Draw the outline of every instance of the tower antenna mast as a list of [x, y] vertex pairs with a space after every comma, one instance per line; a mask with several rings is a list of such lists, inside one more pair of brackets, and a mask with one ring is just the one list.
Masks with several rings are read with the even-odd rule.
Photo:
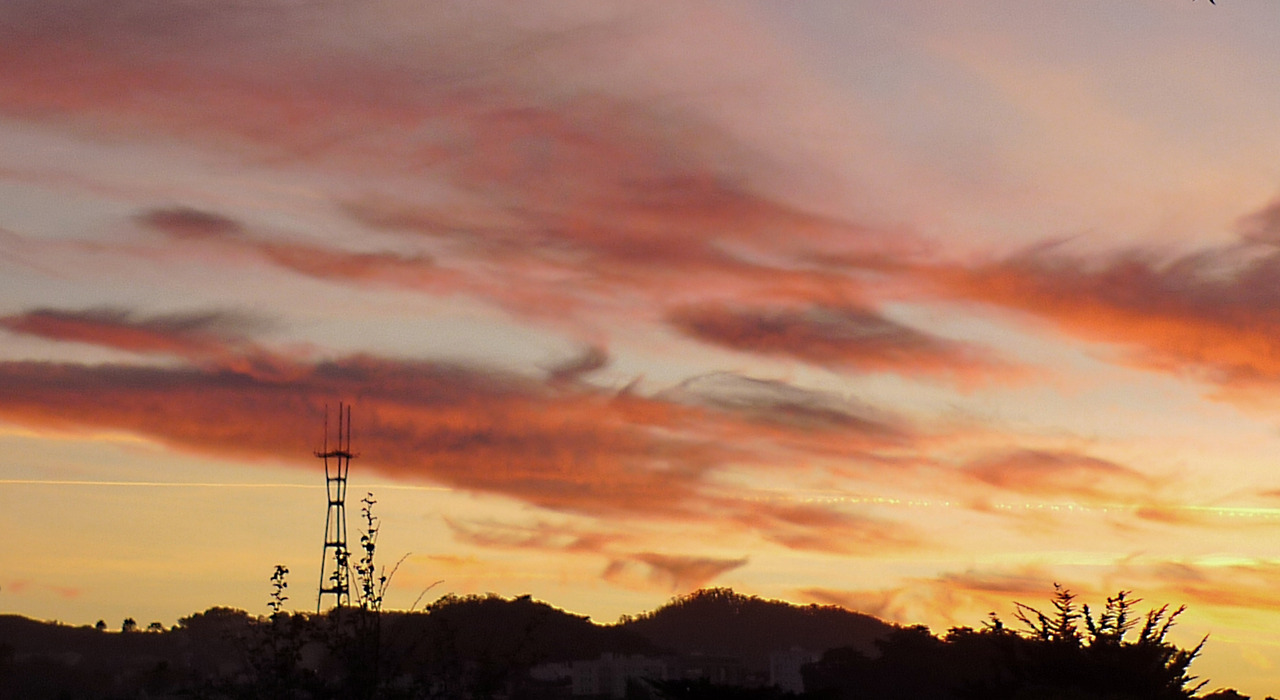
[[313, 452], [317, 458], [323, 459], [325, 468], [327, 500], [327, 514], [317, 604], [317, 614], [321, 613], [326, 594], [333, 596], [333, 604], [337, 609], [350, 604], [349, 551], [347, 547], [347, 532], [345, 512], [345, 503], [350, 460], [356, 456], [351, 451], [351, 406], [345, 406], [340, 402], [338, 408], [337, 445], [335, 449], [329, 449], [329, 425], [328, 406], [325, 407], [325, 426], [322, 450]]

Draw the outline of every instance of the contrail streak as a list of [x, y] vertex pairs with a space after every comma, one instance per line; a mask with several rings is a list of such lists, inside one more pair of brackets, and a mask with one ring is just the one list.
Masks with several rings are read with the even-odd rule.
[[[1243, 506], [1182, 504], [1137, 503], [1133, 504], [1085, 504], [1070, 502], [1043, 502], [1009, 503], [998, 502], [991, 504], [991, 509], [1003, 511], [1044, 511], [1074, 513], [1104, 513], [1133, 512], [1148, 508], [1157, 508], [1161, 510], [1196, 513], [1229, 518], [1249, 518], [1280, 519], [1280, 508]], [[964, 501], [898, 498], [860, 495], [846, 495], [830, 491], [786, 492], [776, 489], [772, 494], [744, 499], [809, 503], [862, 505], [909, 508], [968, 508]]]
[[[0, 479], [0, 486], [96, 486], [119, 487], [174, 488], [281, 488], [319, 490], [325, 487], [320, 484], [271, 483], [188, 482], [124, 481], [89, 480], [6, 479]], [[360, 488], [391, 490], [451, 491], [451, 488], [435, 486], [389, 484], [369, 484]]]

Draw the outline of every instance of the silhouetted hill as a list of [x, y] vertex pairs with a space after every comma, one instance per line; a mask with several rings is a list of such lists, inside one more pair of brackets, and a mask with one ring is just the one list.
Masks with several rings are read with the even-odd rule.
[[[529, 670], [536, 665], [598, 659], [602, 654], [661, 656], [671, 653], [736, 658], [748, 669], [767, 670], [770, 652], [798, 647], [818, 652], [841, 646], [873, 650], [873, 640], [895, 629], [873, 618], [832, 607], [799, 606], [740, 595], [728, 589], [713, 589], [678, 598], [660, 609], [613, 625], [600, 625], [524, 595], [510, 600], [495, 596], [445, 596], [418, 613], [382, 613], [379, 662], [384, 683], [393, 678], [417, 688], [432, 687], [450, 697], [483, 697], [506, 694], [529, 698]], [[313, 690], [298, 697], [319, 697], [341, 679], [344, 651], [333, 642], [341, 628], [330, 615], [282, 614], [276, 622], [229, 608], [214, 608], [184, 618], [171, 630], [120, 632], [34, 621], [16, 616], [0, 616], [0, 698], [39, 698], [226, 697], [252, 697], [265, 675], [274, 674], [277, 649], [288, 648], [295, 680]]]
[[435, 602], [422, 613], [388, 613], [383, 616], [384, 643], [399, 659], [403, 671], [428, 669], [433, 675], [450, 677], [468, 674], [487, 679], [489, 684], [511, 679], [538, 664], [597, 658], [605, 653], [653, 655], [661, 652], [657, 644], [634, 632], [616, 627], [595, 625], [588, 617], [572, 614], [525, 595], [509, 600], [495, 595], [458, 597], [448, 596]]
[[13, 615], [0, 615], [0, 698], [38, 699], [64, 697], [87, 698], [132, 697], [141, 689], [190, 683], [222, 668], [241, 666], [243, 651], [241, 641], [253, 619], [243, 612], [216, 608], [185, 620], [198, 620], [194, 626], [159, 632], [102, 632], [90, 627], [76, 627], [37, 621]]
[[781, 690], [765, 688], [770, 653], [795, 647], [822, 654], [821, 660], [800, 669], [806, 688], [825, 697], [859, 700], [955, 700], [959, 698], [1092, 698], [1186, 700], [1198, 696], [1187, 669], [1201, 648], [1181, 649], [1165, 641], [1166, 632], [1181, 610], [1154, 609], [1143, 618], [1123, 592], [1111, 598], [1096, 619], [1075, 604], [1070, 592], [1058, 590], [1049, 616], [1022, 605], [1028, 630], [1012, 631], [995, 618], [980, 630], [956, 628], [939, 638], [923, 627], [894, 627], [872, 617], [829, 606], [800, 606], [738, 594], [728, 589], [709, 589], [676, 598], [656, 611], [602, 626], [529, 597], [445, 596], [421, 612], [373, 614], [350, 608], [324, 615], [282, 614], [269, 618], [217, 607], [184, 618], [171, 630], [112, 632], [0, 615], [0, 700], [177, 698], [317, 700], [375, 698], [502, 698], [528, 700], [572, 697], [578, 682], [660, 663], [669, 682], [660, 689], [668, 697], [781, 697]]
[[770, 652], [798, 647], [818, 652], [839, 647], [849, 647], [873, 653], [875, 640], [886, 637], [897, 628], [873, 617], [832, 606], [799, 606], [784, 602], [743, 595], [726, 588], [701, 590], [675, 599], [663, 607], [622, 623], [621, 628], [638, 634], [655, 644], [680, 653], [736, 657], [751, 669], [768, 669]]

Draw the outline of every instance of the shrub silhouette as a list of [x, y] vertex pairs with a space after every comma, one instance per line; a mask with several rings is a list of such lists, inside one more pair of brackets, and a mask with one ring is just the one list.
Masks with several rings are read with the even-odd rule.
[[384, 691], [382, 668], [386, 662], [383, 656], [382, 616], [385, 593], [400, 565], [408, 555], [403, 556], [388, 572], [385, 566], [379, 567], [376, 562], [377, 542], [381, 526], [380, 519], [374, 514], [373, 507], [376, 503], [372, 493], [368, 493], [361, 501], [361, 517], [364, 522], [364, 529], [360, 537], [361, 556], [354, 566], [355, 605], [347, 610], [337, 606], [330, 612], [328, 642], [330, 653], [346, 660], [346, 696], [354, 698], [376, 698]]
[[299, 697], [304, 689], [314, 692], [321, 685], [315, 674], [301, 667], [302, 649], [316, 635], [315, 626], [307, 616], [285, 611], [288, 567], [276, 565], [271, 580], [272, 591], [268, 603], [270, 614], [266, 619], [259, 618], [250, 625], [246, 645], [246, 663], [251, 685], [243, 690], [247, 691], [247, 696], [267, 700]]
[[[1167, 634], [1186, 606], [1171, 611], [1167, 605], [1152, 609], [1139, 618], [1134, 607], [1141, 602], [1125, 590], [1108, 598], [1102, 612], [1095, 616], [1088, 606], [1076, 606], [1074, 594], [1056, 585], [1052, 612], [1048, 614], [1019, 603], [1015, 616], [1027, 629], [1011, 638], [1012, 644], [1005, 644], [1006, 661], [1016, 680], [1004, 686], [1018, 689], [1012, 697], [1098, 697], [1128, 699], [1172, 700], [1192, 697], [1205, 683], [1191, 685], [1195, 678], [1189, 674], [1189, 666], [1199, 654], [1208, 638], [1201, 640], [1193, 649], [1182, 649], [1167, 641]], [[1011, 637], [998, 618], [993, 615], [989, 634]], [[1130, 639], [1130, 633], [1138, 628], [1137, 638]]]
[[1176, 700], [1192, 698], [1203, 685], [1188, 673], [1206, 640], [1186, 650], [1167, 641], [1169, 631], [1184, 608], [1159, 607], [1140, 615], [1135, 608], [1140, 601], [1125, 590], [1109, 598], [1100, 613], [1078, 604], [1070, 591], [1057, 585], [1048, 613], [1017, 602], [1015, 616], [1023, 629], [1010, 629], [994, 612], [982, 629], [954, 628], [940, 639], [921, 626], [901, 628], [879, 642], [876, 658], [850, 648], [834, 649], [804, 671], [806, 689], [830, 691], [832, 697], [868, 700], [954, 698], [962, 700]]

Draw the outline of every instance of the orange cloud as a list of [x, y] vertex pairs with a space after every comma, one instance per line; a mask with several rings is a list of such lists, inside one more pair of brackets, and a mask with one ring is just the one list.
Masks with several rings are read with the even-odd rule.
[[626, 539], [623, 535], [592, 530], [582, 530], [569, 526], [540, 522], [530, 525], [519, 525], [497, 522], [461, 522], [446, 518], [446, 522], [456, 539], [472, 545], [498, 548], [548, 550], [579, 553], [596, 553], [604, 551], [619, 541]]
[[[377, 194], [327, 192], [362, 226], [428, 240], [464, 262], [465, 282], [516, 309], [552, 317], [606, 292], [616, 304], [640, 290], [646, 299], [678, 304], [714, 291], [728, 298], [778, 298], [831, 303], [856, 295], [862, 285], [837, 266], [814, 263], [817, 259], [854, 261], [909, 248], [904, 235], [805, 212], [753, 189], [754, 178], [775, 175], [780, 167], [746, 146], [716, 120], [681, 101], [675, 110], [577, 86], [583, 44], [607, 51], [628, 31], [606, 22], [582, 27], [573, 39], [557, 33], [572, 55], [549, 51], [533, 62], [520, 55], [546, 37], [514, 11], [470, 15], [399, 3], [368, 3], [336, 13], [327, 7], [276, 5], [247, 20], [243, 8], [221, 5], [190, 6], [146, 0], [109, 8], [81, 0], [34, 3], [22, 0], [0, 7], [0, 62], [0, 113], [50, 124], [65, 120], [94, 135], [156, 133], [259, 163], [281, 161], [370, 180], [370, 193], [386, 178], [436, 182], [429, 196]], [[177, 208], [143, 215], [143, 223], [189, 241], [216, 235], [239, 240], [244, 227], [220, 215]], [[354, 55], [351, 34], [382, 29], [378, 51]], [[457, 42], [449, 27], [483, 21], [486, 41]], [[558, 293], [534, 300], [503, 289], [545, 289], [548, 278], [563, 280]], [[281, 264], [303, 271], [314, 256], [291, 256], [289, 247], [270, 250]], [[322, 266], [326, 278], [360, 270], [351, 266]], [[402, 34], [406, 20], [437, 41]], [[395, 262], [378, 256], [373, 267]]]
[[0, 326], [10, 331], [57, 341], [80, 342], [145, 354], [166, 354], [189, 359], [195, 359], [221, 354], [230, 347], [249, 345], [244, 331], [258, 330], [264, 325], [262, 321], [225, 312], [210, 312], [164, 315], [142, 318], [126, 310], [102, 308], [82, 311], [65, 311], [53, 309], [36, 309], [20, 314], [0, 318]]
[[1113, 462], [1073, 452], [1023, 449], [990, 456], [971, 463], [964, 470], [964, 474], [983, 483], [1003, 489], [1029, 495], [1082, 499], [1092, 503], [1126, 504], [1137, 498], [1150, 498], [1154, 485], [1148, 477], [1132, 469]]
[[1139, 563], [1124, 560], [1089, 578], [1111, 588], [1064, 580], [1048, 569], [1033, 565], [1004, 570], [971, 569], [959, 572], [944, 572], [933, 578], [909, 579], [896, 586], [879, 590], [851, 591], [813, 587], [799, 592], [802, 599], [846, 607], [900, 622], [917, 622], [924, 619], [941, 620], [949, 624], [977, 625], [981, 619], [955, 620], [954, 613], [963, 609], [996, 611], [1008, 624], [1013, 616], [1005, 613], [1017, 602], [1043, 609], [1052, 594], [1054, 582], [1060, 582], [1078, 596], [1081, 605], [1125, 589], [1140, 593], [1141, 597], [1161, 604], [1220, 607], [1262, 611], [1280, 611], [1280, 596], [1273, 585], [1280, 566], [1264, 561], [1223, 566], [1184, 561], [1162, 561]]
[[882, 520], [818, 505], [756, 501], [743, 504], [731, 518], [732, 522], [758, 532], [766, 539], [791, 549], [862, 555], [870, 555], [919, 549], [924, 546], [918, 532], [907, 524]]
[[171, 236], [181, 239], [199, 239], [232, 237], [244, 234], [244, 228], [239, 222], [219, 214], [187, 207], [173, 207], [147, 211], [135, 217], [140, 223], [164, 232]]
[[[860, 248], [895, 247], [885, 234], [848, 223], [807, 214], [748, 191], [700, 176], [658, 171], [617, 181], [618, 173], [630, 173], [627, 163], [611, 163], [589, 187], [562, 187], [544, 202], [505, 215], [502, 222], [476, 226], [449, 224], [449, 206], [379, 202], [348, 206], [348, 212], [361, 224], [442, 244], [460, 258], [482, 260], [530, 287], [544, 287], [547, 279], [572, 281], [577, 290], [563, 289], [555, 309], [576, 309], [593, 303], [614, 304], [636, 298], [653, 307], [676, 306], [707, 298], [782, 300], [833, 303], [850, 296], [862, 296], [863, 283], [852, 277], [853, 265], [835, 266], [810, 261], [812, 249], [853, 239]], [[476, 276], [472, 284], [513, 308], [520, 308], [519, 299], [497, 296], [498, 288], [485, 289], [484, 278]], [[511, 197], [530, 197], [524, 183], [512, 183]], [[571, 198], [582, 188], [591, 191], [596, 197], [576, 204]], [[600, 125], [605, 134], [617, 130], [615, 126]], [[671, 180], [654, 187], [646, 180]]]
[[[358, 357], [313, 366], [284, 382], [224, 370], [170, 369], [103, 365], [91, 367], [34, 362], [1, 363], [0, 368], [7, 389], [0, 405], [5, 420], [41, 427], [70, 430], [92, 427], [127, 430], [179, 447], [210, 453], [296, 462], [308, 454], [324, 402], [344, 397], [356, 404], [364, 463], [393, 477], [432, 480], [461, 488], [509, 494], [547, 507], [592, 512], [620, 510], [662, 513], [683, 510], [683, 502], [697, 497], [699, 475], [723, 462], [729, 452], [691, 437], [667, 437], [655, 428], [672, 427], [683, 410], [633, 397], [617, 399], [583, 390], [558, 392], [517, 376], [423, 363], [401, 363]], [[618, 403], [647, 404], [642, 412], [619, 408]]]
[[[135, 0], [117, 8], [80, 0], [20, 1], [0, 7], [1, 114], [51, 125], [67, 123], [92, 136], [153, 134], [259, 164], [283, 162], [318, 174], [311, 182], [331, 182], [334, 171], [368, 191], [316, 188], [347, 215], [350, 227], [399, 235], [395, 250], [351, 250], [264, 234], [224, 214], [177, 206], [141, 213], [136, 221], [167, 236], [172, 247], [250, 255], [286, 270], [336, 283], [391, 286], [434, 294], [469, 294], [545, 323], [575, 321], [575, 330], [597, 342], [599, 328], [619, 319], [646, 322], [724, 303], [781, 304], [845, 314], [838, 324], [807, 322], [810, 350], [782, 340], [753, 345], [677, 323], [693, 339], [828, 365], [972, 378], [992, 374], [981, 353], [883, 320], [877, 329], [850, 314], [868, 301], [866, 273], [886, 271], [885, 259], [919, 252], [915, 236], [812, 213], [764, 193], [759, 183], [782, 178], [784, 168], [747, 145], [709, 109], [579, 87], [582, 51], [602, 52], [637, 39], [621, 24], [587, 21], [545, 43], [547, 24], [520, 22], [521, 11], [458, 13], [404, 3], [372, 2], [338, 12], [326, 6], [276, 4], [247, 20], [243, 7]], [[377, 51], [361, 52], [352, 36], [371, 31], [383, 34]], [[861, 342], [843, 343], [841, 332], [863, 333]], [[538, 60], [526, 60], [531, 46], [540, 46]], [[656, 54], [665, 45], [631, 47]]]
[[[107, 137], [153, 133], [255, 162], [283, 162], [368, 183], [369, 193], [324, 191], [358, 227], [400, 234], [406, 247], [430, 247], [431, 253], [341, 250], [247, 235], [245, 224], [223, 215], [179, 206], [145, 213], [137, 220], [187, 245], [250, 251], [298, 274], [355, 284], [390, 284], [432, 293], [468, 293], [544, 320], [597, 308], [660, 317], [666, 309], [720, 298], [832, 305], [863, 296], [856, 263], [914, 247], [905, 235], [810, 213], [761, 193], [752, 180], [774, 176], [780, 167], [747, 147], [714, 118], [681, 102], [675, 110], [572, 85], [582, 56], [549, 56], [530, 62], [520, 55], [543, 38], [536, 29], [498, 16], [484, 18], [488, 46], [454, 41], [447, 27], [467, 20], [464, 14], [376, 1], [336, 13], [327, 7], [276, 5], [250, 20], [235, 6], [191, 6], [146, 0], [110, 8], [79, 0], [35, 4], [22, 0], [0, 7], [0, 63], [0, 112], [16, 119], [39, 119], [44, 126], [66, 122]], [[581, 28], [579, 40], [601, 50], [627, 31], [604, 22]], [[350, 33], [389, 28], [377, 52], [352, 56]], [[431, 40], [405, 39], [396, 12], [411, 15]], [[429, 194], [413, 197], [414, 188], [379, 186], [404, 179], [433, 183]]]
[[670, 555], [647, 552], [642, 552], [623, 559], [612, 560], [602, 574], [604, 579], [617, 583], [626, 583], [636, 580], [637, 572], [649, 585], [676, 592], [692, 591], [705, 586], [721, 575], [747, 564], [748, 558], [732, 559]]
[[42, 591], [53, 594], [65, 599], [74, 599], [83, 594], [83, 590], [79, 588], [49, 584], [35, 583], [26, 579], [18, 579], [6, 582], [0, 589], [7, 593], [23, 595], [36, 593]]
[[[361, 463], [393, 478], [431, 481], [462, 489], [506, 495], [548, 509], [593, 515], [669, 518], [708, 522], [733, 521], [787, 547], [857, 552], [905, 539], [889, 525], [818, 507], [783, 506], [756, 501], [752, 493], [718, 484], [710, 475], [733, 466], [775, 467], [777, 454], [803, 455], [812, 440], [818, 450], [843, 449], [848, 456], [909, 447], [912, 431], [828, 407], [820, 420], [765, 422], [739, 404], [683, 401], [602, 390], [574, 379], [577, 373], [605, 361], [598, 350], [575, 362], [575, 371], [552, 370], [544, 380], [493, 369], [362, 356], [312, 363], [268, 351], [239, 335], [235, 317], [214, 314], [144, 318], [125, 312], [52, 312], [47, 310], [11, 317], [7, 325], [16, 332], [196, 358], [187, 366], [78, 365], [28, 361], [0, 363], [0, 420], [55, 430], [110, 429], [132, 432], [181, 449], [239, 458], [304, 463], [318, 441], [318, 419], [326, 402], [346, 400], [356, 404]], [[454, 523], [455, 535], [492, 544], [603, 549], [612, 538], [585, 534], [566, 543], [569, 532], [498, 530]], [[805, 392], [765, 383], [773, 400], [787, 394], [797, 416], [803, 412]], [[264, 365], [288, 371], [259, 371]]]
[[298, 364], [285, 357], [268, 352], [252, 341], [249, 334], [269, 325], [265, 320], [244, 315], [222, 311], [171, 314], [143, 317], [128, 310], [102, 308], [77, 311], [38, 309], [0, 318], [0, 326], [12, 332], [58, 341], [84, 343], [137, 353], [166, 355], [186, 360], [195, 364], [263, 376], [287, 377]]
[[[977, 626], [982, 619], [964, 619], [956, 617], [969, 611], [981, 610], [998, 612], [1012, 608], [1015, 601], [1035, 605], [1052, 595], [1054, 579], [1050, 573], [1038, 567], [1029, 566], [1013, 570], [997, 571], [966, 570], [961, 572], [941, 573], [938, 577], [909, 579], [896, 586], [873, 590], [845, 590], [817, 587], [797, 591], [801, 599], [824, 604], [832, 604], [903, 624], [911, 624], [929, 620], [947, 625]], [[1089, 595], [1090, 591], [1083, 591], [1071, 586], [1073, 592]]]
[[1124, 346], [1129, 361], [1142, 367], [1196, 377], [1232, 390], [1274, 385], [1280, 378], [1280, 293], [1273, 281], [1280, 272], [1280, 254], [1270, 245], [1246, 243], [1164, 259], [1143, 251], [1091, 257], [1069, 255], [1050, 245], [1002, 260], [969, 267], [936, 268], [927, 272], [951, 294], [1024, 311], [1049, 319], [1066, 332], [1088, 340]]
[[882, 620], [904, 623], [909, 622], [904, 616], [905, 613], [897, 609], [894, 602], [900, 591], [895, 589], [889, 589], [877, 591], [850, 591], [818, 587], [812, 587], [797, 590], [799, 600], [807, 601], [821, 605], [834, 605], [848, 610], [873, 616]]
[[832, 368], [865, 371], [892, 371], [904, 373], [945, 374], [967, 377], [993, 374], [999, 366], [977, 349], [923, 332], [889, 319], [870, 308], [851, 306], [823, 306], [752, 308], [719, 304], [680, 307], [669, 314], [668, 322], [687, 335], [704, 341], [747, 352], [792, 358]]
[[1169, 594], [1194, 604], [1275, 612], [1280, 611], [1280, 592], [1275, 591], [1274, 576], [1279, 572], [1275, 566], [1257, 566], [1253, 567], [1236, 567], [1224, 572], [1216, 572], [1204, 581], [1182, 581], [1166, 584], [1165, 589]]
[[[274, 265], [315, 278], [350, 284], [378, 284], [438, 294], [466, 292], [543, 320], [563, 320], [586, 309], [642, 304], [625, 312], [645, 314], [671, 305], [664, 321], [693, 339], [756, 354], [791, 358], [835, 369], [941, 375], [966, 384], [1012, 374], [1014, 370], [981, 348], [941, 338], [888, 319], [870, 307], [840, 301], [861, 288], [849, 269], [824, 265], [796, 267], [788, 252], [772, 262], [758, 255], [749, 262], [721, 246], [722, 229], [750, 239], [748, 220], [763, 205], [742, 193], [740, 211], [718, 227], [680, 219], [681, 210], [651, 230], [628, 231], [623, 215], [630, 193], [618, 193], [619, 200], [608, 211], [609, 219], [569, 233], [532, 221], [510, 221], [505, 228], [456, 231], [424, 214], [371, 214], [366, 206], [354, 210], [365, 223], [448, 240], [452, 255], [447, 266], [424, 254], [346, 251], [312, 244], [248, 236], [244, 227], [221, 215], [185, 208], [151, 210], [136, 217], [140, 223], [179, 242], [228, 253], [249, 252]], [[727, 297], [768, 300], [769, 306], [746, 306], [713, 301]], [[672, 230], [682, 230], [679, 246], [661, 239]], [[573, 285], [547, 284], [547, 279], [573, 281]], [[841, 226], [832, 222], [822, 225], [836, 230]], [[784, 215], [802, 221], [803, 214]]]
[[1237, 229], [1242, 237], [1248, 241], [1272, 244], [1280, 243], [1280, 197], [1273, 200], [1259, 210], [1243, 217], [1237, 222]]
[[728, 372], [720, 372], [691, 378], [658, 395], [663, 399], [682, 404], [708, 408], [754, 425], [756, 433], [771, 440], [786, 440], [788, 435], [802, 436], [811, 450], [820, 446], [824, 435], [832, 436], [839, 445], [830, 447], [846, 451], [873, 447], [884, 448], [910, 445], [917, 437], [911, 427], [899, 417], [832, 393], [797, 387], [781, 381], [758, 379]]
[[977, 594], [987, 594], [992, 593], [1020, 598], [1030, 598], [1043, 597], [1052, 592], [1052, 581], [1046, 571], [1037, 567], [1027, 567], [1012, 571], [983, 571], [972, 569], [954, 573], [945, 573], [934, 579], [937, 585], [953, 590]]
[[309, 243], [250, 235], [246, 226], [220, 214], [184, 207], [147, 210], [134, 217], [140, 224], [187, 246], [198, 246], [201, 251], [221, 252], [229, 256], [239, 253], [249, 253], [272, 265], [312, 278], [353, 284], [385, 286], [443, 293], [458, 284], [450, 281], [451, 273], [438, 268], [430, 256], [423, 254], [407, 254], [389, 251], [366, 251], [346, 250]]
[[1193, 609], [1201, 605], [1275, 612], [1280, 610], [1280, 594], [1273, 583], [1280, 572], [1280, 565], [1265, 560], [1227, 565], [1208, 565], [1194, 561], [1173, 560], [1149, 563], [1125, 564], [1117, 567], [1115, 575], [1134, 582], [1144, 590], [1154, 590], [1164, 599], [1189, 604]]

